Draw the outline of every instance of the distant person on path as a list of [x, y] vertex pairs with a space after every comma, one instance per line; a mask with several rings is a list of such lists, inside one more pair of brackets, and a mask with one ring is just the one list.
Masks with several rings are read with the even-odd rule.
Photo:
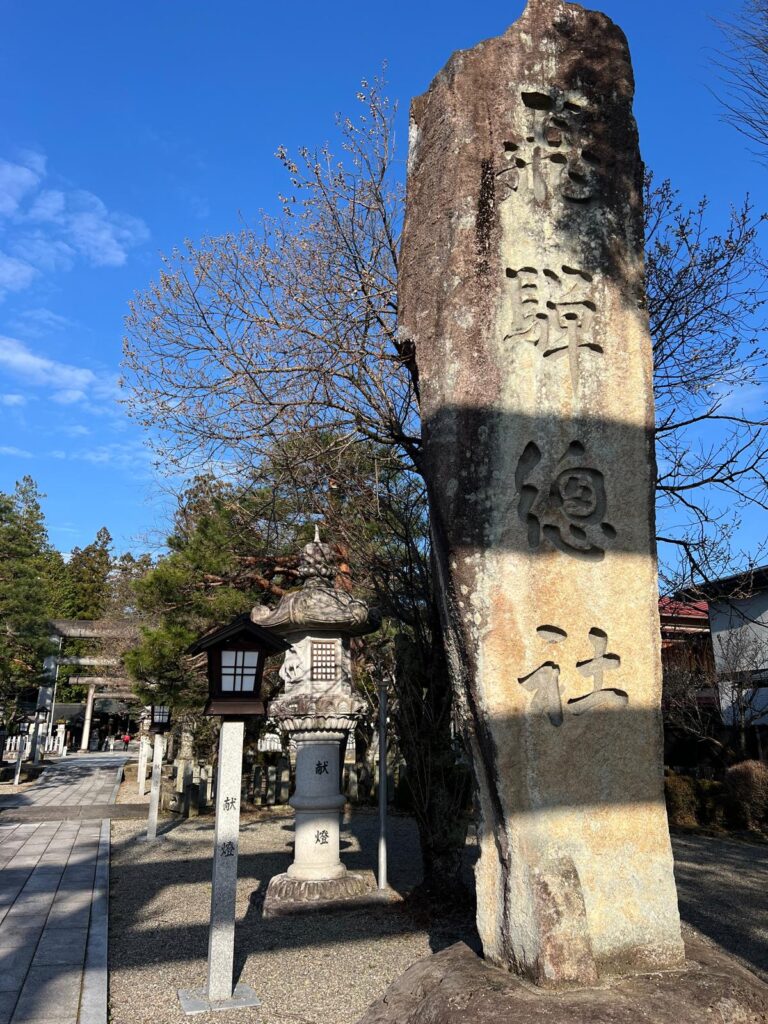
[[113, 752], [115, 748], [115, 737], [114, 735], [110, 735], [108, 740], [109, 744], [109, 752]]
[[123, 743], [123, 747], [124, 751], [128, 751], [130, 740], [131, 739], [130, 734], [126, 732], [122, 737]]

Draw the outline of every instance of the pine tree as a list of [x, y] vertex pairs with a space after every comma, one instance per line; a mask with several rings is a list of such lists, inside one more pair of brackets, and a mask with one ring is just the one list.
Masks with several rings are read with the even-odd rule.
[[49, 635], [48, 619], [55, 606], [63, 565], [61, 558], [52, 548], [48, 540], [41, 504], [43, 496], [32, 479], [26, 475], [16, 486], [13, 494], [0, 493], [0, 697], [6, 719], [12, 718], [19, 699], [34, 699], [34, 689], [40, 683], [44, 658], [54, 650]]

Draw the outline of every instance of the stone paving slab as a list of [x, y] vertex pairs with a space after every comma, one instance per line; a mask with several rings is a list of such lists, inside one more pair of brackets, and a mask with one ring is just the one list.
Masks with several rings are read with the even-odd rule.
[[134, 819], [147, 817], [147, 804], [123, 804], [119, 805], [109, 804], [83, 805], [54, 807], [44, 806], [4, 807], [0, 803], [0, 822], [32, 822], [57, 821], [65, 817], [69, 820], [100, 820], [104, 818]]
[[[125, 759], [106, 755], [59, 763], [48, 770], [46, 784], [37, 795], [30, 790], [0, 802], [0, 1024], [107, 1024], [107, 929], [110, 841], [109, 814], [115, 809], [112, 803]], [[11, 815], [38, 815], [37, 820], [8, 820]], [[71, 814], [74, 820], [62, 820]]]
[[128, 759], [127, 755], [106, 753], [74, 756], [50, 764], [36, 783], [22, 792], [0, 795], [0, 808], [34, 807], [39, 808], [47, 806], [56, 809], [60, 815], [63, 807], [103, 805], [113, 803], [122, 768]]

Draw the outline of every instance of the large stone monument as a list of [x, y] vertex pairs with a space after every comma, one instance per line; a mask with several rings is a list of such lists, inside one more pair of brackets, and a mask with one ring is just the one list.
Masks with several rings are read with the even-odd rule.
[[290, 912], [302, 904], [318, 905], [362, 897], [374, 887], [373, 879], [365, 873], [348, 872], [339, 855], [339, 827], [344, 798], [341, 792], [342, 745], [364, 711], [364, 702], [352, 692], [350, 639], [378, 629], [380, 616], [346, 591], [333, 587], [338, 567], [330, 545], [322, 543], [316, 529], [315, 540], [304, 548], [299, 567], [304, 586], [285, 595], [274, 610], [260, 605], [252, 610], [252, 621], [283, 637], [290, 644], [279, 673], [285, 687], [282, 695], [270, 703], [269, 712], [296, 745], [296, 785], [290, 803], [296, 812], [294, 861], [286, 872], [270, 880], [264, 906], [265, 917]]
[[414, 347], [420, 382], [426, 474], [452, 666], [471, 740], [482, 816], [477, 884], [479, 929], [487, 959], [549, 987], [591, 984], [604, 976], [680, 966], [683, 953], [663, 792], [659, 618], [654, 526], [654, 420], [651, 342], [645, 308], [641, 163], [632, 109], [633, 75], [625, 35], [605, 16], [559, 0], [530, 0], [521, 18], [502, 36], [455, 55], [412, 109], [406, 216], [400, 271], [400, 333]]

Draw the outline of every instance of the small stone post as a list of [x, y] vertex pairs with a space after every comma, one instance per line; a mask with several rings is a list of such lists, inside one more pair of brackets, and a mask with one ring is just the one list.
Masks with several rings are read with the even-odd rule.
[[16, 764], [14, 779], [14, 786], [18, 786], [20, 782], [20, 777], [22, 764], [24, 757], [26, 742], [26, 737], [22, 735], [19, 740], [18, 753]]
[[231, 999], [233, 991], [234, 938], [240, 808], [240, 785], [244, 727], [244, 722], [222, 720], [220, 735], [213, 866], [210, 933], [209, 939], [207, 995], [211, 1001]]
[[31, 761], [35, 765], [39, 764], [40, 750], [40, 723], [36, 712], [34, 725], [31, 739], [30, 756]]
[[257, 1006], [261, 1003], [249, 986], [240, 983], [233, 989], [235, 914], [236, 897], [244, 722], [223, 718], [221, 724], [217, 781], [208, 961], [208, 977], [206, 987], [194, 990], [180, 990], [178, 994], [184, 1013], [191, 1014], [210, 1010]]
[[149, 810], [146, 838], [146, 842], [153, 842], [157, 837], [157, 827], [160, 796], [163, 756], [165, 747], [165, 735], [159, 732], [154, 735], [154, 743]]
[[147, 770], [148, 752], [150, 748], [149, 738], [142, 731], [140, 735], [140, 743], [137, 774], [137, 788], [139, 797], [143, 797], [146, 792], [146, 782]]
[[277, 769], [278, 773], [278, 784], [277, 803], [282, 804], [288, 803], [290, 790], [290, 765], [287, 758], [281, 758], [278, 763]]
[[200, 767], [200, 772], [198, 796], [198, 810], [202, 812], [206, 810], [210, 801], [210, 768], [206, 765]]

